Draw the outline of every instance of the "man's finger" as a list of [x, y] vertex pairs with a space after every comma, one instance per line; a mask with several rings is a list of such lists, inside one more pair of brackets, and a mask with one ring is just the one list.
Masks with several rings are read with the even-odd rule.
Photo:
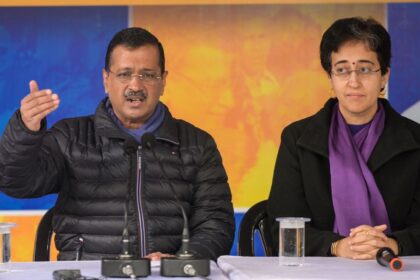
[[173, 255], [165, 253], [158, 252], [155, 252], [151, 253], [144, 257], [149, 258], [153, 261], [158, 260], [159, 260], [164, 257], [172, 257]]
[[43, 108], [43, 110], [35, 113], [33, 117], [39, 121], [40, 121], [52, 112], [56, 110], [58, 108], [58, 104], [52, 104], [54, 105], [50, 105], [47, 107]]
[[30, 93], [34, 92], [39, 91], [39, 88], [37, 82], [35, 80], [31, 80], [29, 83], [30, 91]]

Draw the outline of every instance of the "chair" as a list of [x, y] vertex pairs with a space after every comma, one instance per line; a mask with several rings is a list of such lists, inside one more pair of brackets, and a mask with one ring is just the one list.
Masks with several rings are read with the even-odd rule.
[[250, 208], [245, 214], [242, 219], [239, 230], [238, 245], [238, 256], [255, 256], [255, 232], [257, 231], [261, 239], [265, 255], [268, 256], [273, 256], [270, 227], [270, 224], [266, 210], [267, 200], [264, 200], [257, 203]]
[[44, 215], [40, 221], [36, 233], [35, 239], [34, 250], [33, 261], [50, 261], [50, 256], [51, 240], [53, 232], [52, 224], [52, 220], [54, 208], [50, 208]]

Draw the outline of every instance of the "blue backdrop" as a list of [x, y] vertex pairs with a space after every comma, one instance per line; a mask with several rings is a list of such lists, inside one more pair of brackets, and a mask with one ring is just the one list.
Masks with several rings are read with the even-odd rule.
[[[128, 26], [128, 7], [60, 7], [58, 8], [0, 8], [0, 99], [1, 103], [0, 116], [0, 131], [3, 132], [8, 120], [15, 110], [19, 109], [20, 101], [29, 91], [28, 84], [31, 79], [36, 80], [41, 88], [50, 88], [59, 95], [61, 100], [60, 109], [48, 116], [48, 123], [52, 124], [62, 118], [89, 114], [93, 113], [100, 99], [104, 97], [102, 81], [102, 71], [107, 44], [114, 34], [121, 29]], [[0, 210], [35, 209], [46, 209], [51, 207], [57, 196], [53, 195], [37, 199], [11, 199], [0, 192]]]
[[414, 3], [410, 4], [390, 4], [388, 8], [388, 29], [391, 35], [392, 41], [392, 47], [393, 55], [391, 67], [391, 73], [389, 85], [389, 99], [394, 108], [400, 112], [404, 111], [415, 103], [420, 100], [419, 58], [420, 42], [420, 3]]

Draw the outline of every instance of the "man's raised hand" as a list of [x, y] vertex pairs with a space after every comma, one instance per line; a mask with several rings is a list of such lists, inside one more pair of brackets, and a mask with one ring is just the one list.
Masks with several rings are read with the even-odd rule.
[[54, 93], [49, 89], [39, 90], [37, 82], [32, 79], [29, 83], [30, 93], [21, 100], [21, 104], [20, 109], [21, 117], [23, 122], [28, 129], [34, 131], [39, 131], [41, 126], [41, 121], [49, 114], [58, 108], [60, 101], [58, 95]]

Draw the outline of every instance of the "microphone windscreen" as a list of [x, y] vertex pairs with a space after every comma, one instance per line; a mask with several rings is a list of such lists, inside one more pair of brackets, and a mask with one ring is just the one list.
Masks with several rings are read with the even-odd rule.
[[130, 154], [136, 152], [138, 148], [138, 143], [133, 139], [126, 139], [123, 146], [124, 151], [126, 154]]

